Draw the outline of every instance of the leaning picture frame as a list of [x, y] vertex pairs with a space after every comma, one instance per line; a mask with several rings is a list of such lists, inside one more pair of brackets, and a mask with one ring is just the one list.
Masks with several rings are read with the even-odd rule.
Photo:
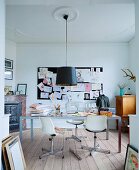
[[127, 147], [127, 149], [125, 161], [124, 170], [138, 170], [138, 166], [139, 168], [138, 163], [139, 163], [138, 156], [138, 150], [133, 147], [132, 146], [128, 144]]
[[10, 168], [10, 166], [8, 158], [6, 149], [5, 145], [11, 140], [14, 138], [11, 136], [9, 136], [7, 137], [6, 138], [2, 140], [2, 159], [3, 169], [5, 170], [9, 170]]
[[19, 136], [18, 136], [14, 138], [7, 143], [6, 143], [5, 147], [6, 145], [6, 150], [10, 166], [10, 169], [13, 170], [24, 170], [26, 169], [26, 165], [22, 149], [20, 141]]
[[27, 84], [18, 84], [17, 86], [17, 90], [20, 94], [21, 95], [26, 95], [27, 89]]

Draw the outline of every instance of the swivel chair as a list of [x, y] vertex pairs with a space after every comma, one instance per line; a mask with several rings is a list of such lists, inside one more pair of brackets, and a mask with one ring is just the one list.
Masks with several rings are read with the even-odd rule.
[[96, 152], [101, 152], [107, 154], [111, 153], [110, 152], [110, 150], [106, 150], [102, 149], [99, 148], [99, 145], [96, 145], [97, 133], [104, 132], [106, 131], [107, 127], [107, 117], [105, 116], [95, 115], [97, 116], [88, 115], [87, 118], [85, 126], [85, 129], [89, 132], [94, 133], [94, 146], [92, 147], [84, 146], [80, 147], [83, 149], [89, 150], [90, 154], [91, 157], [93, 151]]
[[[45, 117], [41, 117], [40, 120], [41, 120], [42, 128], [42, 132], [45, 134], [49, 135], [49, 141], [51, 141], [51, 147], [50, 151], [46, 150], [48, 149], [42, 148], [42, 152], [44, 152], [39, 156], [39, 160], [40, 159], [45, 156], [54, 155], [60, 153], [62, 154], [62, 158], [64, 158], [63, 151], [63, 145], [62, 148], [59, 150], [54, 150], [54, 138], [59, 134], [57, 133], [56, 132], [55, 127], [51, 119], [52, 118]], [[63, 139], [63, 143], [64, 145], [64, 141]]]
[[81, 125], [85, 122], [81, 120], [68, 120], [67, 123], [69, 123], [73, 125], [75, 125], [75, 135], [73, 135], [70, 137], [66, 137], [66, 141], [68, 139], [73, 139], [79, 142], [81, 142], [81, 138], [87, 138], [84, 136], [78, 136], [78, 131], [77, 133], [78, 125]]

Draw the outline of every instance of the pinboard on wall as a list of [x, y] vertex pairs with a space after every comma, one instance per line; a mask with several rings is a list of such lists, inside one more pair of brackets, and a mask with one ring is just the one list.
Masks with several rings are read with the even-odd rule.
[[57, 67], [38, 67], [37, 70], [37, 99], [50, 100], [52, 95], [54, 96], [52, 97], [58, 100], [71, 100], [75, 101], [80, 100], [96, 100], [97, 97], [102, 93], [103, 93], [103, 84], [102, 80], [103, 72], [103, 68], [101, 67], [76, 67], [77, 85], [78, 86], [64, 86], [66, 87], [58, 86], [56, 85], [56, 81]]

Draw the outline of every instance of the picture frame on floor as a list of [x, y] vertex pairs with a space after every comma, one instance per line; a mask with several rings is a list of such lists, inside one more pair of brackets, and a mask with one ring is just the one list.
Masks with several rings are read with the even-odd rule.
[[14, 138], [11, 136], [10, 136], [6, 137], [6, 138], [2, 140], [2, 164], [3, 170], [9, 170], [10, 168], [10, 166], [8, 158], [6, 149], [5, 145], [11, 140]]
[[14, 138], [8, 142], [5, 146], [6, 146], [6, 150], [10, 166], [10, 169], [13, 170], [24, 170], [26, 169], [26, 165], [22, 149], [20, 141], [19, 136], [18, 136]]
[[126, 156], [125, 161], [124, 170], [138, 170], [138, 166], [139, 168], [138, 164], [139, 160], [138, 159], [138, 150], [133, 147], [132, 146], [128, 144], [127, 147]]

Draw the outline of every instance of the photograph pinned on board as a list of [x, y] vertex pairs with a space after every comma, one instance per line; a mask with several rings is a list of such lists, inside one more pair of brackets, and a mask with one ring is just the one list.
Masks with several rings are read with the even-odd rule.
[[40, 90], [40, 91], [44, 91], [44, 84], [42, 82], [37, 85]]
[[46, 77], [43, 81], [43, 84], [48, 85], [52, 85], [52, 78], [47, 77], [47, 79]]
[[49, 93], [43, 92], [42, 91], [40, 95], [42, 96], [39, 96], [43, 99], [48, 99], [49, 97]]
[[101, 92], [97, 90], [95, 91], [90, 91], [90, 99], [97, 99], [95, 98], [99, 97], [100, 93]]
[[52, 93], [52, 87], [48, 86], [44, 86], [43, 88], [44, 92], [51, 93]]
[[84, 93], [84, 100], [90, 100], [90, 93]]

